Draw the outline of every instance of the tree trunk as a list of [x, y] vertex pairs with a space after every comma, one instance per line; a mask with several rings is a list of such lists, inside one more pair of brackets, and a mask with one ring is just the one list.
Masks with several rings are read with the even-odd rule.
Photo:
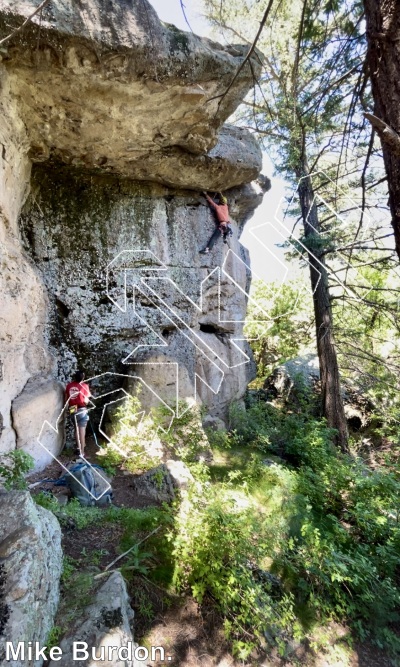
[[[372, 92], [374, 100], [374, 115], [388, 125], [399, 137], [398, 142], [400, 147], [400, 4], [398, 0], [364, 0], [367, 29], [367, 39], [368, 43], [367, 62], [372, 84]], [[396, 151], [385, 137], [385, 132], [376, 128], [381, 140], [389, 188], [389, 201], [397, 253], [400, 260], [400, 149]]]
[[[321, 251], [315, 250], [308, 255], [316, 325], [316, 333], [318, 356], [319, 358], [323, 413], [329, 426], [337, 430], [336, 443], [344, 452], [348, 452], [348, 438], [347, 425], [341, 393], [340, 378], [333, 332], [332, 313], [329, 290], [328, 275], [322, 256], [318, 257]], [[314, 199], [313, 187], [307, 169], [303, 169], [303, 172], [299, 187], [299, 196], [305, 235], [306, 239], [312, 243], [312, 238], [319, 239], [319, 224], [317, 208]]]

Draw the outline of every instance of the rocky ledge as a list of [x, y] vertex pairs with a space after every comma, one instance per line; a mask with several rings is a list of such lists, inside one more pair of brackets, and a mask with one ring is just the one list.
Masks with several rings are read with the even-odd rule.
[[[25, 28], [5, 43], [2, 52], [3, 70], [2, 85], [18, 103], [18, 110], [26, 128], [30, 159], [34, 162], [46, 162], [50, 159], [77, 167], [93, 169], [141, 180], [155, 180], [170, 186], [225, 189], [253, 180], [261, 170], [261, 154], [249, 132], [229, 127], [220, 130], [222, 124], [236, 108], [251, 87], [260, 70], [260, 56], [256, 53], [229, 87], [248, 50], [242, 45], [224, 46], [162, 23], [147, 0], [113, 3], [111, 8], [109, 0], [90, 0], [80, 3], [52, 0], [35, 16]], [[0, 39], [19, 27], [39, 6], [41, 0], [0, 0]]]

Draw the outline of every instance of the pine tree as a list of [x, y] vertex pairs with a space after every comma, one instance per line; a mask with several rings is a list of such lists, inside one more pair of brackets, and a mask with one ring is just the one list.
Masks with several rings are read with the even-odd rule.
[[400, 259], [400, 52], [399, 48], [400, 32], [400, 3], [396, 0], [364, 0], [368, 43], [367, 62], [369, 74], [371, 80], [374, 103], [374, 113], [367, 116], [381, 138], [383, 154], [389, 187], [389, 201], [397, 253]]
[[[341, 393], [340, 380], [335, 342], [328, 269], [326, 265], [326, 247], [322, 241], [321, 226], [315, 195], [315, 183], [320, 184], [324, 177], [312, 177], [312, 173], [322, 169], [335, 178], [346, 170], [347, 154], [354, 146], [343, 146], [343, 131], [349, 108], [353, 105], [353, 92], [362, 86], [364, 45], [359, 34], [359, 27], [362, 20], [362, 8], [360, 2], [346, 3], [336, 0], [326, 0], [322, 3], [305, 0], [283, 1], [274, 5], [258, 45], [264, 57], [264, 72], [261, 80], [257, 82], [254, 95], [240, 119], [259, 133], [273, 158], [274, 163], [297, 190], [297, 201], [304, 228], [304, 247], [308, 248], [308, 258], [314, 305], [317, 347], [320, 364], [323, 412], [329, 425], [337, 430], [337, 443], [343, 450], [347, 450], [347, 428]], [[212, 22], [230, 35], [250, 43], [264, 9], [255, 1], [220, 3], [215, 0], [205, 0], [208, 15]]]

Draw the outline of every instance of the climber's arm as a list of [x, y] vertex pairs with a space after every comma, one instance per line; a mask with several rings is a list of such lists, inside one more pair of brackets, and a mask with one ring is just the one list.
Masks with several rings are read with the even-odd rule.
[[209, 195], [204, 191], [203, 190], [203, 194], [204, 196], [207, 200], [211, 207], [212, 206], [215, 210], [217, 207], [217, 205]]

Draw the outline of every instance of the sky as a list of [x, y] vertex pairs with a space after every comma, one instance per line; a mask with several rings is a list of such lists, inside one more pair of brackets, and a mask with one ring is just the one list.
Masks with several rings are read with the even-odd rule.
[[[268, 282], [273, 281], [281, 282], [289, 277], [289, 273], [294, 271], [294, 267], [285, 261], [284, 251], [276, 245], [283, 242], [282, 227], [274, 218], [276, 212], [279, 208], [285, 192], [285, 184], [283, 180], [273, 176], [274, 167], [268, 157], [264, 153], [263, 166], [263, 173], [271, 179], [272, 183], [271, 189], [265, 196], [262, 205], [258, 207], [252, 219], [246, 225], [240, 241], [249, 251], [253, 278], [259, 278]], [[163, 22], [172, 23], [182, 30], [189, 30], [181, 9], [180, 0], [149, 0]], [[197, 0], [184, 0], [185, 12], [193, 32], [202, 36], [211, 37], [211, 29], [208, 23], [201, 15], [201, 3]]]

